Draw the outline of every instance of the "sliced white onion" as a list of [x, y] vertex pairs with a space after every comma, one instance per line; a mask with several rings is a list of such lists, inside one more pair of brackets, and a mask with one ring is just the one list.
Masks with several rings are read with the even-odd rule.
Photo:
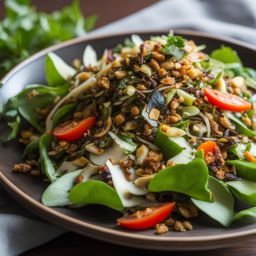
[[88, 165], [82, 169], [80, 175], [84, 176], [83, 177], [83, 182], [88, 180], [92, 175], [93, 177], [93, 175], [98, 173], [98, 166], [88, 163]]
[[96, 76], [98, 80], [100, 78], [111, 70], [112, 66], [111, 64], [108, 64], [106, 65], [98, 72]]
[[204, 121], [207, 129], [207, 133], [206, 136], [209, 137], [210, 137], [211, 133], [211, 128], [209, 120], [206, 115], [202, 114], [204, 113], [199, 112], [198, 114]]
[[97, 61], [97, 56], [96, 52], [91, 45], [87, 45], [84, 51], [83, 56], [83, 65], [86, 67], [92, 66], [93, 67], [97, 66], [98, 62]]
[[89, 154], [89, 158], [94, 164], [99, 165], [104, 165], [110, 158], [114, 160], [114, 161], [118, 161], [126, 156], [123, 150], [118, 144], [114, 143], [110, 148], [105, 149], [104, 153], [102, 155], [98, 156], [94, 154]]
[[124, 207], [132, 207], [137, 205], [141, 205], [146, 203], [146, 201], [144, 198], [136, 196], [132, 196], [131, 198], [127, 197], [127, 195], [144, 195], [147, 193], [147, 189], [143, 188], [144, 189], [136, 187], [134, 183], [130, 181], [127, 181], [119, 165], [114, 165], [109, 161], [108, 160], [106, 164], [111, 174], [113, 183], [116, 190]]
[[136, 47], [140, 47], [141, 43], [142, 45], [144, 41], [142, 40], [140, 36], [133, 34], [131, 37], [132, 42], [133, 42]]
[[70, 161], [63, 161], [56, 171], [56, 173], [60, 174], [61, 173], [65, 171], [66, 172], [70, 172], [75, 170], [78, 169], [78, 166], [76, 165]]
[[151, 149], [156, 151], [160, 151], [160, 150], [157, 146], [152, 143], [145, 140], [138, 136], [135, 137], [141, 142], [146, 145]]
[[156, 127], [158, 126], [158, 123], [155, 121], [149, 118], [148, 114], [146, 110], [147, 109], [147, 105], [146, 104], [141, 113], [141, 115], [151, 126]]
[[115, 142], [116, 143], [124, 150], [127, 152], [131, 153], [135, 151], [137, 147], [137, 145], [133, 145], [125, 141], [120, 138], [115, 134], [111, 131], [108, 132], [108, 133], [110, 136]]

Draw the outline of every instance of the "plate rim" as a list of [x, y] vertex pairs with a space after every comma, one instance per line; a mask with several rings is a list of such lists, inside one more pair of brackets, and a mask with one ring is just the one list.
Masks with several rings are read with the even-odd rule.
[[[75, 226], [79, 229], [79, 227], [83, 227], [84, 231], [92, 231], [96, 234], [88, 234], [85, 232], [81, 232], [83, 233], [96, 238], [101, 237], [100, 239], [113, 241], [113, 239], [107, 239], [106, 236], [110, 235], [110, 237], [123, 238], [149, 242], [205, 242], [203, 241], [214, 242], [221, 240], [246, 237], [256, 235], [256, 228], [248, 230], [231, 232], [227, 234], [222, 234], [205, 236], [203, 235], [198, 236], [182, 237], [161, 236], [147, 235], [126, 232], [100, 226], [76, 219], [49, 207], [43, 205], [41, 202], [34, 199], [24, 192], [10, 180], [4, 174], [2, 170], [0, 170], [0, 181], [3, 185], [13, 196], [16, 195], [16, 200], [25, 203], [25, 207], [32, 206], [32, 212], [34, 212], [41, 217], [53, 223], [57, 219], [57, 224], [67, 229], [67, 222], [71, 227], [71, 224]], [[154, 33], [165, 34], [169, 31], [165, 29], [161, 30], [155, 29], [153, 30], [132, 30], [119, 33], [111, 33], [89, 34], [79, 38], [69, 40], [64, 42], [44, 49], [34, 54], [13, 68], [5, 75], [1, 81], [4, 84], [17, 72], [22, 69], [26, 65], [43, 56], [49, 52], [61, 49], [76, 44], [93, 40], [108, 38], [133, 34], [143, 34]], [[234, 39], [228, 37], [190, 30], [174, 29], [174, 34], [181, 34], [187, 36], [199, 36], [211, 39], [219, 40], [230, 43], [256, 51], [256, 47], [250, 44]], [[80, 231], [70, 227], [68, 228], [74, 231], [81, 233]], [[118, 239], [113, 242], [122, 244], [122, 242], [118, 241]], [[123, 243], [124, 244], [129, 245], [129, 242]], [[105, 235], [105, 239], [101, 236]]]

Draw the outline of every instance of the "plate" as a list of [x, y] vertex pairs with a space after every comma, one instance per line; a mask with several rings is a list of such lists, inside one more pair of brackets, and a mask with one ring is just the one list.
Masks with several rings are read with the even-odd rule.
[[[14, 198], [31, 211], [45, 219], [66, 229], [88, 236], [110, 242], [134, 247], [161, 250], [201, 250], [227, 247], [247, 240], [256, 237], [256, 224], [252, 220], [236, 223], [226, 230], [201, 213], [198, 219], [193, 221], [194, 229], [189, 232], [172, 232], [159, 236], [154, 235], [154, 230], [138, 231], [134, 232], [124, 230], [116, 225], [115, 220], [119, 215], [115, 212], [106, 208], [95, 206], [88, 206], [80, 209], [58, 208], [50, 208], [41, 204], [40, 199], [43, 191], [48, 184], [41, 179], [26, 175], [12, 174], [12, 165], [22, 161], [21, 157], [23, 149], [17, 142], [13, 142], [6, 145], [0, 145], [0, 181], [6, 189]], [[89, 35], [83, 38], [75, 39], [46, 49], [34, 55], [17, 66], [2, 79], [3, 85], [0, 91], [0, 101], [4, 100], [20, 91], [26, 85], [36, 83], [45, 83], [44, 62], [45, 55], [49, 52], [53, 51], [60, 56], [67, 62], [71, 63], [74, 58], [81, 57], [85, 46], [89, 43], [101, 54], [105, 48], [113, 47], [134, 33], [139, 35], [143, 38], [147, 38], [153, 35], [158, 35], [167, 34], [167, 31], [134, 31], [129, 33], [100, 36]], [[254, 67], [256, 56], [256, 48], [238, 41], [217, 36], [208, 35], [204, 33], [191, 31], [178, 30], [174, 32], [194, 41], [199, 45], [203, 44], [207, 45], [207, 50], [210, 51], [223, 45], [227, 45], [236, 50], [246, 66]], [[3, 132], [3, 126], [0, 125], [0, 132]]]

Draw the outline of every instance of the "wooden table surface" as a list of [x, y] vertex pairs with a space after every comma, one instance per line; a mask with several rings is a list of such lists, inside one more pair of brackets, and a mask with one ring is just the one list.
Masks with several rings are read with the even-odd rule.
[[[145, 250], [134, 249], [111, 244], [85, 237], [75, 233], [69, 232], [39, 247], [29, 250], [22, 255], [27, 256], [41, 256], [45, 255], [50, 256], [81, 255], [85, 255], [89, 252], [94, 252], [94, 255], [100, 255], [104, 252], [104, 255], [119, 256], [134, 255], [138, 256], [147, 255], [156, 255], [161, 256], [170, 255], [174, 256], [178, 255], [187, 256], [205, 256], [203, 255], [212, 256], [256, 256], [256, 248], [255, 241], [249, 241], [243, 244], [238, 244], [231, 248], [210, 251], [192, 252], [174, 252], [170, 253], [166, 252], [160, 252]], [[158, 0], [84, 0], [80, 0], [82, 10], [85, 15], [98, 14], [98, 20], [95, 27], [100, 27], [111, 22], [119, 19], [154, 3]], [[32, 0], [39, 10], [46, 11], [51, 11], [59, 8], [71, 2], [70, 0]], [[3, 1], [0, 0], [0, 17], [3, 17]]]

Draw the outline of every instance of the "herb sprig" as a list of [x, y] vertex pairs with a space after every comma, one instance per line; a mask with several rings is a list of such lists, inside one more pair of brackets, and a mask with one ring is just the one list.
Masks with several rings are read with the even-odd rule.
[[73, 1], [71, 5], [65, 7], [61, 10], [48, 14], [43, 12], [39, 12], [31, 5], [29, 0], [5, 0], [4, 4], [5, 8], [5, 18], [0, 23], [0, 78], [14, 66], [32, 54], [48, 46], [76, 37], [84, 35], [93, 28], [97, 17], [95, 15], [90, 16], [85, 19], [81, 13], [78, 0]]

